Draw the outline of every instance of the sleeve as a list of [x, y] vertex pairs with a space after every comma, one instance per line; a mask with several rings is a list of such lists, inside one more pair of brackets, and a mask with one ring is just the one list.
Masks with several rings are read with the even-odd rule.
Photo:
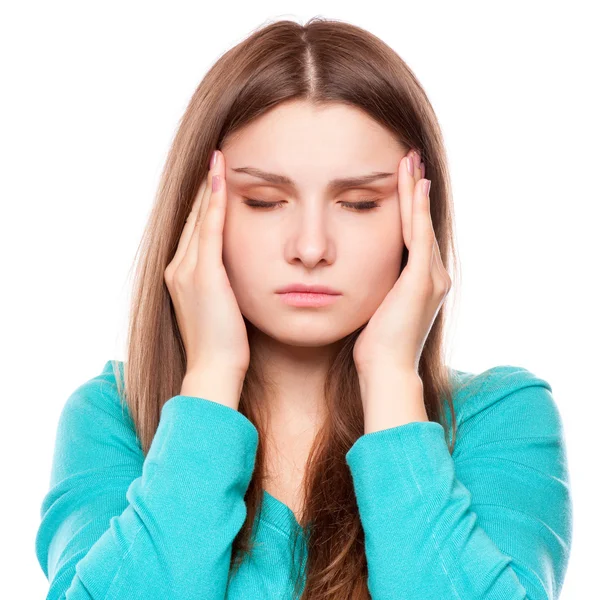
[[245, 495], [253, 472], [259, 435], [253, 424], [238, 411], [207, 399], [175, 395], [163, 405], [157, 430], [145, 460], [133, 428], [123, 419], [120, 400], [106, 397], [106, 380], [97, 377], [78, 388], [68, 399], [59, 418], [49, 491], [42, 502], [41, 521], [36, 538], [36, 556], [50, 584], [47, 599], [84, 600], [223, 599], [226, 593], [233, 541], [246, 519]]
[[369, 587], [373, 600], [408, 598], [415, 600], [524, 600], [558, 599], [568, 564], [572, 532], [572, 502], [562, 421], [549, 384], [520, 367], [494, 366], [480, 393], [465, 404], [457, 428], [457, 439], [452, 456], [449, 452], [442, 425], [436, 422], [414, 422], [360, 436], [345, 456], [352, 474], [365, 540]]

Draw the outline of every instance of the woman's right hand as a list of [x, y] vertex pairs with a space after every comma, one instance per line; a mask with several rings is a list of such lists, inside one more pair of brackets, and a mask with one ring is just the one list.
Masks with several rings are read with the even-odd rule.
[[[224, 156], [217, 151], [217, 160], [202, 183], [182, 232], [176, 253], [164, 272], [164, 278], [174, 305], [178, 326], [184, 343], [186, 356], [186, 377], [211, 372], [243, 379], [249, 365], [250, 353], [246, 327], [222, 260], [223, 235], [227, 198], [225, 179]], [[212, 182], [218, 176], [218, 186], [217, 191], [212, 191]]]

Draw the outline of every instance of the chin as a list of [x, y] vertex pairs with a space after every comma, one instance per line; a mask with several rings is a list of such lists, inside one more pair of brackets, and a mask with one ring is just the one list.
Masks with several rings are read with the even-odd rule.
[[260, 318], [251, 320], [253, 326], [262, 334], [281, 344], [298, 347], [322, 347], [337, 343], [343, 338], [349, 335], [359, 327], [362, 323], [351, 323], [339, 318], [339, 323], [329, 315], [321, 314], [311, 309], [310, 313], [306, 311], [301, 314], [291, 315], [287, 313], [282, 315], [270, 313], [264, 320]]

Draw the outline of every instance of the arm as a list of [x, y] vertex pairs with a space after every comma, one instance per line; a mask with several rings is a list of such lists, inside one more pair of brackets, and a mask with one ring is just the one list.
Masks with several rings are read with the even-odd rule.
[[388, 598], [484, 600], [498, 599], [543, 600], [558, 598], [567, 567], [572, 531], [572, 507], [562, 423], [549, 384], [523, 369], [505, 366], [493, 368], [483, 389], [467, 401], [455, 399], [459, 408], [457, 440], [453, 455], [449, 453], [441, 423], [416, 420], [360, 436], [346, 456], [352, 475], [364, 532], [369, 574], [368, 585], [374, 600]]
[[130, 419], [124, 418], [113, 377], [111, 382], [105, 366], [104, 373], [83, 385], [70, 396], [59, 419], [50, 486], [41, 508], [41, 523], [35, 540], [38, 560], [50, 583], [48, 598], [69, 600], [191, 598], [223, 599], [225, 595], [232, 544], [246, 517], [244, 497], [253, 471], [258, 435], [252, 423], [236, 410], [208, 399], [179, 395], [168, 400], [162, 408], [159, 426], [145, 461]]

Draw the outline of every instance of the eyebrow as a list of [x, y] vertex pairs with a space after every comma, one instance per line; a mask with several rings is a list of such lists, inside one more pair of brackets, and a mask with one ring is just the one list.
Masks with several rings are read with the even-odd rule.
[[[387, 172], [373, 172], [368, 174], [343, 178], [337, 178], [330, 181], [327, 187], [328, 191], [334, 193], [346, 189], [363, 186], [378, 180], [388, 178], [393, 176], [397, 173]], [[267, 172], [254, 167], [239, 167], [237, 168], [232, 168], [232, 171], [246, 174], [266, 181], [279, 186], [289, 186], [297, 190], [295, 181], [284, 175]]]

